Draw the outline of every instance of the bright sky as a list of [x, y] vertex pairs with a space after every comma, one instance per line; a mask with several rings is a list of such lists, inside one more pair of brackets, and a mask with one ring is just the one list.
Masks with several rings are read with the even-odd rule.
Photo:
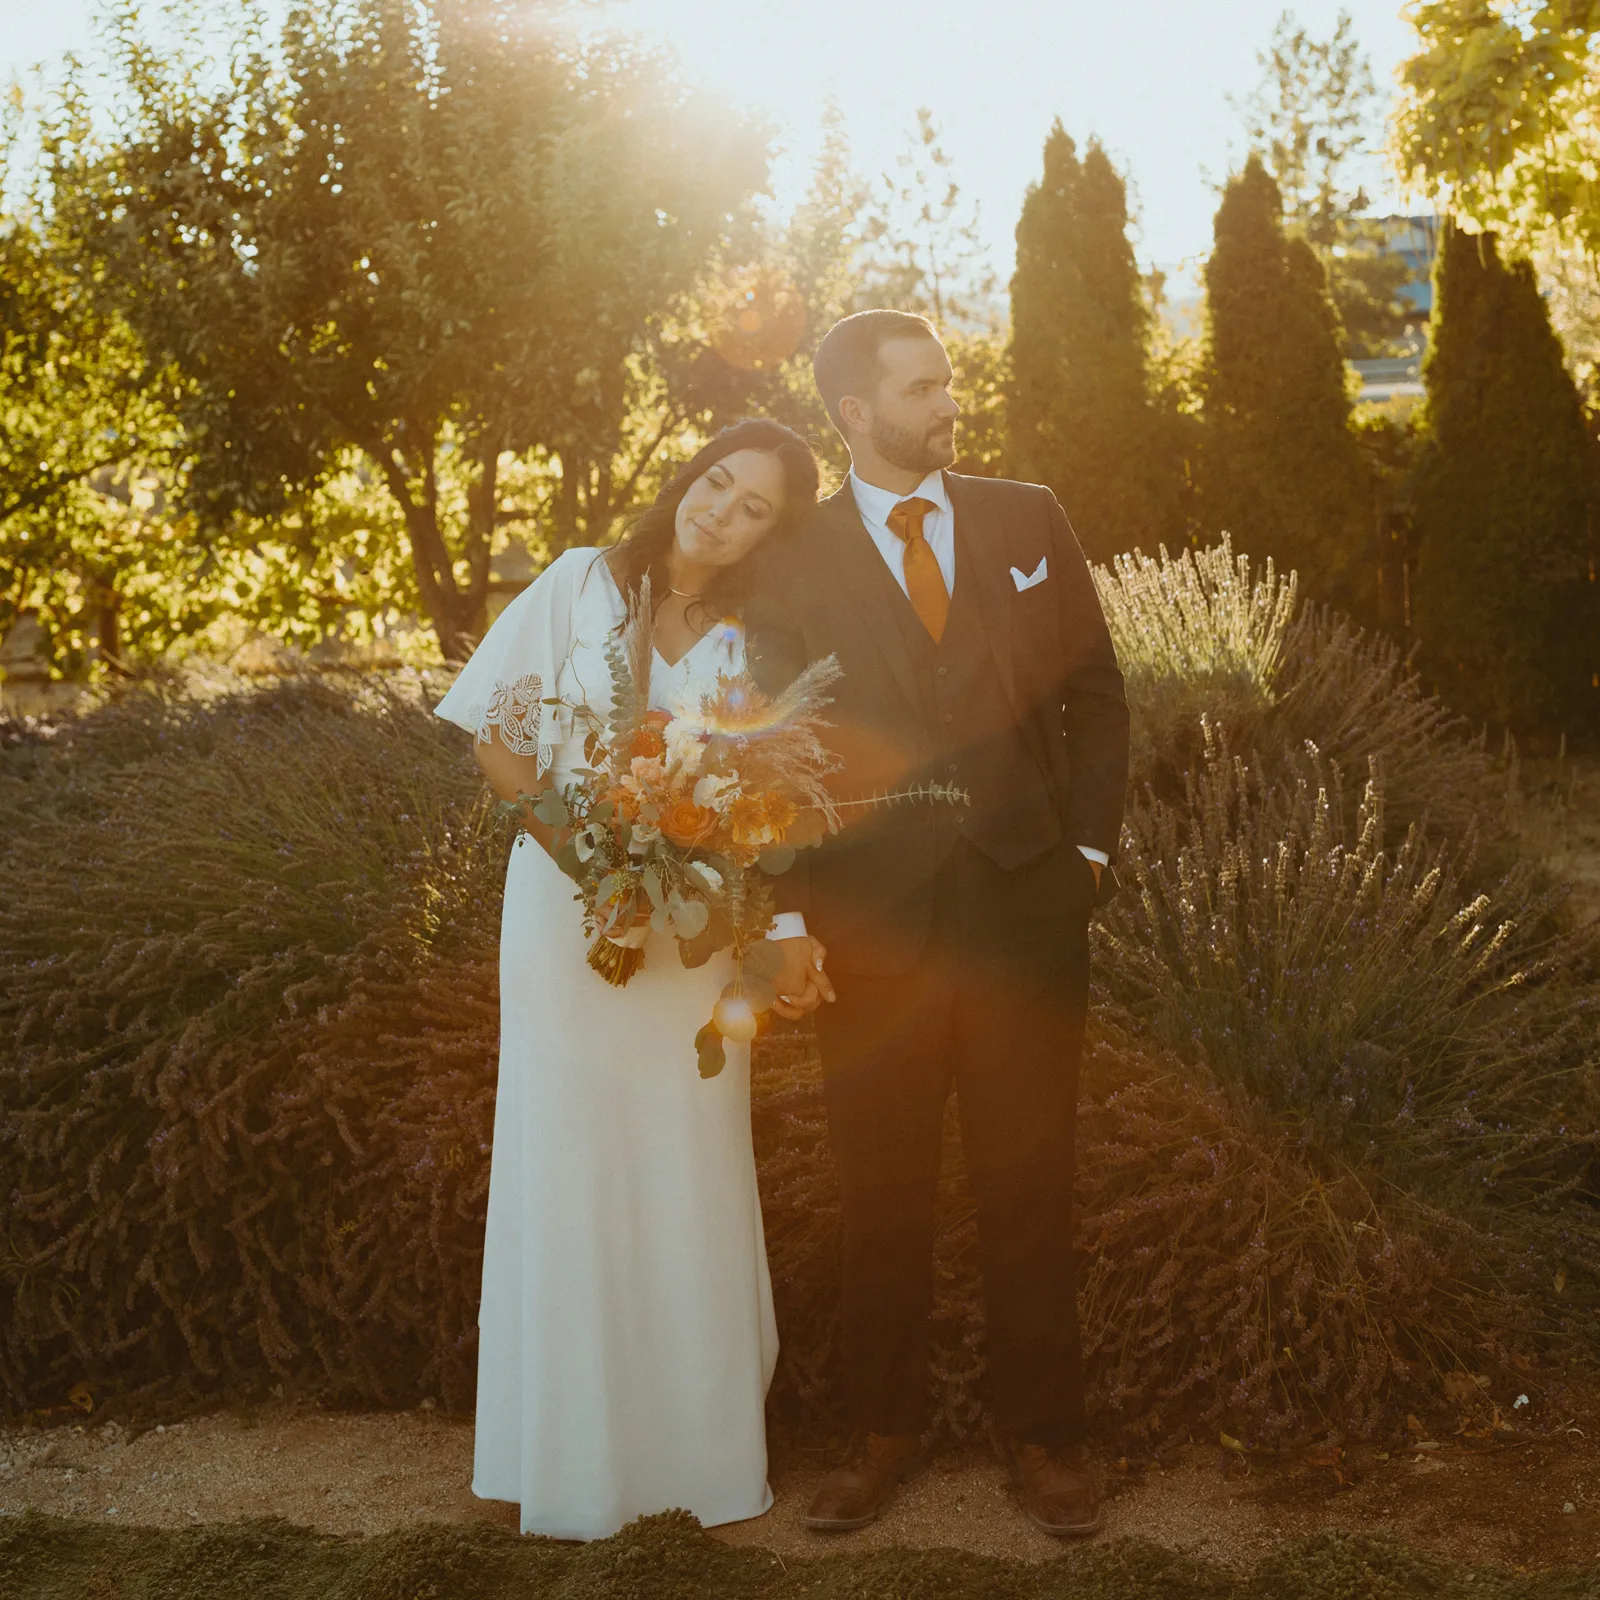
[[[1003, 279], [1010, 274], [1013, 231], [1024, 190], [1039, 168], [1042, 142], [1056, 115], [1081, 143], [1094, 133], [1133, 180], [1141, 217], [1139, 252], [1144, 261], [1171, 265], [1209, 250], [1214, 188], [1243, 150], [1240, 123], [1225, 97], [1246, 95], [1258, 79], [1256, 52], [1266, 46], [1284, 0], [990, 0], [612, 0], [613, 17], [673, 43], [692, 71], [737, 99], [766, 106], [780, 127], [787, 154], [774, 173], [779, 201], [791, 202], [803, 188], [823, 103], [831, 94], [843, 110], [858, 166], [869, 175], [892, 166], [920, 104], [932, 108], [963, 189], [980, 202], [984, 229]], [[95, 0], [0, 0], [0, 80], [33, 62], [92, 47]], [[1397, 0], [1344, 0], [1381, 87], [1415, 45]], [[1341, 0], [1293, 0], [1295, 15], [1319, 38], [1333, 32]]]

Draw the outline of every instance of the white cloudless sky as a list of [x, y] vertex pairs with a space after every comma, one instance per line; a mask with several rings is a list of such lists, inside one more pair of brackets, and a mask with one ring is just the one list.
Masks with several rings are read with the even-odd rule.
[[[1138, 250], [1147, 263], [1193, 262], [1208, 250], [1216, 185], [1242, 156], [1242, 129], [1226, 97], [1246, 95], [1260, 76], [1257, 61], [1285, 4], [1270, 0], [914, 0], [614, 0], [605, 13], [613, 22], [670, 42], [692, 73], [737, 100], [764, 107], [779, 127], [782, 154], [773, 174], [778, 200], [790, 204], [803, 189], [824, 103], [831, 95], [844, 114], [857, 164], [865, 174], [886, 170], [901, 151], [919, 105], [932, 109], [964, 192], [979, 201], [985, 235], [1002, 276], [1010, 274], [1013, 229], [1027, 183], [1038, 173], [1043, 139], [1056, 116], [1080, 143], [1096, 135], [1133, 182], [1140, 219]], [[95, 0], [0, 0], [0, 79], [69, 50], [93, 52]], [[1381, 89], [1388, 89], [1416, 39], [1393, 0], [1296, 0], [1289, 9], [1318, 37], [1331, 34], [1341, 9], [1348, 9]], [[1380, 203], [1399, 203], [1394, 193], [1378, 193]]]

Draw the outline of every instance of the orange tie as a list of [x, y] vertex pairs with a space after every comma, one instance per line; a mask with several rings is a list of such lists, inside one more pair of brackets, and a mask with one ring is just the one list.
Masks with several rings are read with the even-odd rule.
[[927, 514], [937, 509], [934, 503], [918, 496], [896, 503], [888, 515], [887, 526], [904, 544], [903, 564], [908, 596], [919, 619], [936, 642], [942, 638], [949, 610], [949, 596], [938, 560], [923, 535], [923, 523]]

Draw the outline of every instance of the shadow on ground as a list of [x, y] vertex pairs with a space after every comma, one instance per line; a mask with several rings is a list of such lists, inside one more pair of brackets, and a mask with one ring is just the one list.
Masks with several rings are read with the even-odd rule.
[[1522, 1575], [1456, 1564], [1381, 1536], [1330, 1532], [1281, 1548], [1245, 1576], [1141, 1542], [1121, 1540], [1074, 1548], [1046, 1563], [1026, 1563], [948, 1550], [891, 1549], [789, 1562], [766, 1550], [732, 1548], [704, 1533], [688, 1513], [672, 1512], [634, 1522], [611, 1539], [580, 1545], [517, 1536], [493, 1527], [429, 1524], [361, 1539], [319, 1534], [276, 1517], [176, 1530], [109, 1526], [29, 1511], [0, 1522], [0, 1592], [9, 1600], [695, 1600], [790, 1600], [1067, 1600], [1366, 1600], [1421, 1600], [1587, 1600], [1600, 1595], [1600, 1569]]

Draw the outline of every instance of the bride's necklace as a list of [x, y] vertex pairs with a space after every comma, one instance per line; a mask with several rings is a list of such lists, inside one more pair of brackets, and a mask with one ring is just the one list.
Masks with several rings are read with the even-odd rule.
[[705, 599], [703, 593], [695, 594], [677, 590], [669, 585], [668, 592], [671, 595], [687, 599], [692, 601]]

